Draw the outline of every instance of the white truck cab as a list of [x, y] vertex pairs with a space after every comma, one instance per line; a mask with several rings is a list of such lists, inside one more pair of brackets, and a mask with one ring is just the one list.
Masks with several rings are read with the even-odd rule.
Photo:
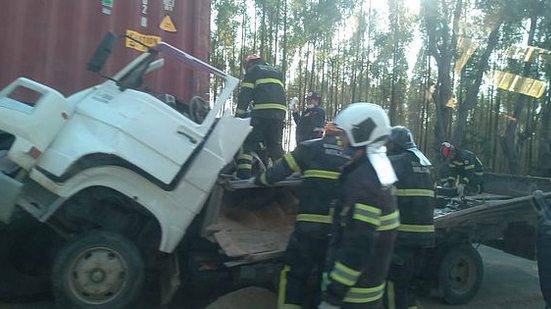
[[[229, 163], [250, 131], [249, 119], [234, 118], [229, 111], [228, 100], [238, 83], [237, 79], [198, 59], [166, 43], [161, 43], [139, 56], [116, 74], [99, 84], [67, 97], [47, 86], [26, 78], [19, 78], [0, 91], [0, 132], [14, 141], [3, 150], [5, 165], [17, 168], [0, 172], [0, 220], [8, 224], [15, 212], [22, 209], [40, 222], [46, 223], [68, 241], [54, 258], [51, 274], [56, 301], [64, 307], [84, 307], [91, 305], [108, 308], [128, 308], [140, 293], [144, 279], [142, 270], [147, 262], [140, 243], [162, 253], [172, 253], [205, 203], [222, 168]], [[188, 104], [170, 105], [179, 100], [170, 94], [158, 94], [143, 86], [149, 73], [162, 71], [168, 57], [171, 64], [176, 63], [210, 77], [209, 97], [199, 95], [189, 99]], [[117, 41], [115, 35], [107, 35], [89, 65], [95, 72], [100, 70], [113, 43]]]

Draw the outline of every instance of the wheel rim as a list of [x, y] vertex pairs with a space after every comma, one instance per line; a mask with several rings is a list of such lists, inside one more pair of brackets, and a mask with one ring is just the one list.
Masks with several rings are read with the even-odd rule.
[[458, 294], [463, 294], [469, 292], [472, 288], [476, 281], [476, 271], [477, 273], [475, 262], [474, 260], [466, 256], [458, 256], [453, 258], [450, 262], [450, 268], [448, 276], [449, 281], [451, 290]]
[[126, 283], [128, 271], [128, 266], [124, 259], [119, 253], [112, 249], [107, 247], [95, 247], [88, 248], [77, 256], [71, 265], [68, 273], [69, 277], [69, 287], [73, 294], [81, 301], [85, 303], [94, 305], [107, 303], [117, 297], [122, 291]]

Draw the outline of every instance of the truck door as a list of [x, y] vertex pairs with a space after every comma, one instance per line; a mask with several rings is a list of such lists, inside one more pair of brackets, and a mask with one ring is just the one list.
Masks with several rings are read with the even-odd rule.
[[0, 130], [15, 136], [15, 141], [9, 150], [8, 156], [11, 160], [25, 169], [29, 170], [35, 165], [37, 160], [50, 144], [67, 120], [72, 114], [74, 109], [62, 94], [51, 88], [26, 78], [18, 78], [0, 92]]

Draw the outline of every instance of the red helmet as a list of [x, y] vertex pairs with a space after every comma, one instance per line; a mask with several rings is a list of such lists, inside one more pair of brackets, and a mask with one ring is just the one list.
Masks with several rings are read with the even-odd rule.
[[454, 146], [451, 143], [447, 142], [443, 142], [440, 147], [440, 151], [441, 155], [445, 158], [450, 158], [452, 155], [454, 150]]
[[248, 55], [245, 59], [245, 64], [249, 63], [251, 61], [261, 59], [261, 57], [255, 54], [250, 54], [252, 55]]

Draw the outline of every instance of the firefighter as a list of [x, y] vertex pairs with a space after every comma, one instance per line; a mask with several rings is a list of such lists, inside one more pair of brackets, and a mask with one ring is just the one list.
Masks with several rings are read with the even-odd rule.
[[292, 114], [294, 120], [297, 126], [296, 129], [296, 140], [297, 144], [303, 141], [321, 137], [323, 134], [326, 116], [325, 111], [320, 105], [321, 98], [318, 92], [312, 91], [306, 95], [307, 108], [301, 113], [295, 110]]
[[431, 169], [431, 163], [417, 147], [414, 142], [412, 134], [408, 128], [401, 126], [394, 126], [391, 131], [391, 138], [387, 145], [389, 158], [399, 179], [396, 184], [398, 205], [400, 213], [400, 224], [393, 257], [387, 281], [385, 302], [388, 309], [417, 308], [413, 283], [424, 261], [428, 248], [434, 247], [435, 237], [435, 230], [433, 222], [434, 200], [435, 196], [434, 189], [434, 181]]
[[442, 142], [440, 149], [440, 153], [448, 165], [444, 165], [440, 172], [441, 176], [441, 181], [444, 186], [452, 187], [456, 187], [460, 197], [466, 194], [474, 194], [481, 193], [483, 189], [483, 166], [480, 160], [470, 151], [456, 147], [448, 142]]
[[279, 72], [262, 60], [262, 58], [256, 55], [248, 55], [245, 60], [245, 68], [246, 72], [239, 92], [236, 116], [244, 118], [248, 116], [249, 105], [252, 105], [250, 112], [252, 130], [245, 141], [237, 159], [237, 168], [236, 177], [243, 179], [251, 178], [252, 160], [251, 151], [256, 151], [261, 155], [265, 165], [270, 158], [274, 162], [283, 156], [282, 141], [282, 137], [285, 117], [287, 108], [283, 81], [282, 76]]
[[[303, 178], [300, 190], [300, 202], [294, 230], [290, 238], [284, 257], [284, 266], [280, 275], [278, 308], [297, 308], [301, 307], [311, 308], [319, 305], [319, 284], [314, 285], [317, 291], [310, 291], [308, 287], [313, 285], [309, 279], [313, 276], [318, 278], [317, 283], [321, 280], [321, 274], [324, 265], [328, 239], [332, 221], [332, 212], [330, 205], [337, 195], [337, 180], [340, 173], [340, 169], [348, 160], [348, 156], [343, 154], [342, 131], [329, 125], [324, 138], [305, 141], [299, 144], [293, 152], [286, 154], [271, 167], [255, 179], [255, 183], [266, 186], [271, 185], [283, 179], [294, 172], [300, 172]], [[309, 294], [316, 296], [308, 298]]]
[[538, 213], [538, 222], [536, 240], [536, 254], [541, 291], [546, 305], [545, 309], [551, 309], [551, 204], [547, 201], [545, 199], [542, 192], [538, 190], [533, 193], [535, 200], [536, 209]]
[[344, 168], [339, 179], [339, 188], [340, 194], [334, 216], [335, 223], [328, 253], [328, 270], [325, 274], [322, 284], [322, 302], [318, 308], [379, 308], [382, 304], [386, 279], [399, 223], [399, 218], [393, 184], [397, 180], [391, 164], [386, 155], [385, 145], [390, 134], [389, 118], [380, 106], [369, 103], [354, 103], [347, 107], [337, 115], [334, 121], [335, 125], [346, 133], [351, 159]]

